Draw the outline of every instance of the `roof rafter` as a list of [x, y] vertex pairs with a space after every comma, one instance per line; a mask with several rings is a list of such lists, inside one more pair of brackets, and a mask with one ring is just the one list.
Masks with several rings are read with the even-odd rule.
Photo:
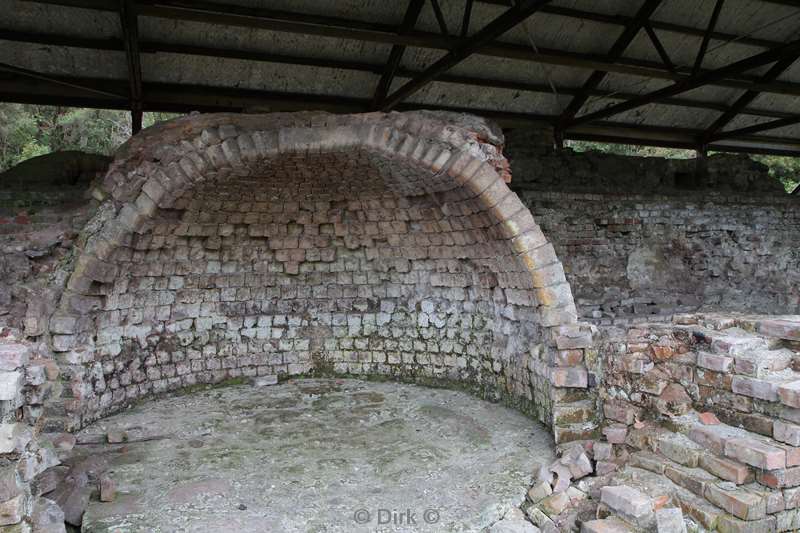
[[138, 133], [142, 127], [143, 110], [142, 105], [142, 76], [139, 43], [138, 21], [132, 0], [123, 0], [120, 4], [120, 20], [125, 48], [128, 71], [130, 98], [130, 105], [132, 121], [132, 134]]
[[[605, 57], [608, 62], [616, 62], [631, 43], [650, 17], [659, 6], [662, 0], [644, 0], [634, 18], [626, 25], [625, 29], [612, 46]], [[607, 71], [596, 70], [589, 77], [583, 85], [583, 91], [572, 99], [563, 112], [559, 121], [560, 125], [570, 122], [589, 98], [588, 92], [597, 88], [607, 75]]]
[[794, 125], [800, 123], [800, 115], [788, 117], [741, 128], [734, 130], [723, 131], [711, 136], [710, 141], [714, 141], [724, 139], [732, 139], [768, 130]]
[[[248, 107], [265, 105], [276, 111], [307, 110], [309, 102], [319, 109], [342, 112], [359, 112], [369, 109], [370, 98], [359, 98], [221, 87], [152, 82], [144, 86], [145, 110], [187, 112], [195, 110], [206, 111], [241, 111]], [[115, 96], [114, 92], [124, 93], [127, 81], [83, 78], [57, 78], [62, 83], [80, 85], [81, 88], [63, 90], [66, 85], [53, 85], [30, 82], [25, 78], [5, 79], [0, 75], [0, 100], [28, 103], [52, 103], [54, 96], [66, 105], [118, 109], [127, 109], [128, 104], [125, 96]], [[612, 122], [601, 122], [580, 126], [564, 135], [568, 138], [604, 137], [610, 142], [690, 148], [696, 146], [696, 137], [702, 130], [660, 126], [641, 126]], [[736, 140], [736, 144], [711, 144], [709, 150], [763, 151], [768, 153], [797, 155], [800, 150], [800, 140], [779, 137], [749, 135]], [[509, 127], [534, 124], [541, 125], [554, 124], [558, 116], [510, 112], [487, 109], [471, 109], [453, 106], [433, 105], [424, 108], [477, 113], [496, 120]], [[93, 87], [99, 92], [110, 93], [110, 96], [91, 96], [86, 93], [85, 87]], [[416, 109], [421, 106], [411, 104], [400, 104], [398, 110]]]
[[444, 15], [439, 4], [438, 0], [430, 0], [433, 11], [434, 11], [435, 17], [440, 28], [441, 33], [446, 36], [450, 34], [449, 33]]
[[677, 70], [669, 55], [649, 21], [644, 26], [644, 27], [653, 45], [660, 57], [665, 67], [671, 72], [676, 73]]
[[[706, 130], [703, 135], [703, 145], [728, 124], [746, 108], [761, 92], [756, 90], [748, 90], [737, 99], [732, 106], [712, 123]], [[796, 62], [800, 54], [793, 56], [788, 56], [776, 62], [762, 77], [762, 81], [768, 82], [775, 79]]]
[[[383, 74], [386, 65], [344, 60], [334, 60], [269, 53], [251, 50], [234, 49], [140, 40], [138, 45], [142, 54], [166, 53], [207, 57], [237, 59], [251, 61], [338, 69]], [[62, 35], [6, 31], [0, 29], [0, 40], [110, 51], [124, 51], [124, 44], [120, 39], [90, 38], [81, 38]], [[436, 81], [465, 85], [551, 94], [551, 89], [548, 85], [507, 80], [447, 74], [438, 77]], [[667, 98], [659, 102], [664, 105], [713, 110], [724, 113], [730, 110], [729, 106], [719, 103], [678, 98]], [[784, 118], [790, 114], [775, 110], [744, 107], [739, 113], [772, 118]], [[612, 97], [619, 100], [628, 100], [639, 96], [633, 93], [595, 89], [589, 92], [592, 97]], [[410, 78], [418, 75], [420, 71], [398, 67], [396, 75]], [[559, 93], [572, 96], [579, 94], [581, 87], [559, 87]]]
[[[140, 15], [197, 22], [264, 29], [281, 32], [296, 33], [392, 44], [400, 44], [434, 49], [453, 50], [463, 42], [462, 38], [417, 31], [398, 36], [393, 26], [332, 17], [246, 7], [202, 1], [188, 3], [175, 0], [162, 0], [158, 4], [137, 2], [137, 10]], [[539, 47], [537, 52], [529, 46], [494, 41], [482, 47], [478, 53], [482, 55], [515, 59], [539, 63], [606, 71], [643, 77], [676, 81], [686, 78], [691, 69], [679, 69], [678, 73], [671, 72], [658, 62], [621, 57], [616, 63], [608, 62], [600, 55], [577, 53]], [[757, 77], [739, 75], [714, 81], [714, 85], [744, 89], [757, 89], [778, 94], [800, 96], [800, 83], [776, 82], [756, 85]], [[116, 10], [111, 0], [25, 0], [32, 2], [104, 10]]]
[[[388, 58], [387, 62], [375, 91], [373, 98], [373, 108], [379, 108], [386, 97], [394, 79], [406, 48], [404, 45], [393, 45]], [[402, 22], [398, 28], [398, 34], [406, 33], [412, 30], [416, 23], [426, 0], [410, 0]]]
[[692, 71], [692, 75], [696, 75], [701, 69], [712, 34], [716, 26], [722, 8], [724, 4], [724, 0], [716, 0], [707, 28], [698, 51]]
[[484, 46], [505, 33], [529, 17], [550, 0], [522, 0], [511, 7], [471, 37], [461, 40], [460, 44], [434, 63], [420, 74], [409, 81], [387, 97], [382, 106], [382, 110], [389, 110], [404, 99], [418, 91], [437, 77], [473, 54]]
[[466, 37], [469, 31], [469, 27], [471, 20], [473, 4], [473, 0], [466, 0], [464, 9], [462, 19], [460, 34], [461, 38]]
[[688, 77], [671, 85], [644, 95], [640, 97], [620, 103], [592, 113], [578, 117], [571, 122], [569, 126], [605, 118], [674, 96], [708, 84], [731, 75], [748, 71], [784, 58], [800, 54], [800, 40], [795, 40], [781, 46], [749, 57], [714, 70], [702, 72], [695, 76]]

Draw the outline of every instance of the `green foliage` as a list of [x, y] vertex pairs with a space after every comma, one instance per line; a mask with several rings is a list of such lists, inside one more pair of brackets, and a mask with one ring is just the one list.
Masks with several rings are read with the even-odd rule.
[[783, 184], [788, 193], [792, 191], [800, 184], [800, 158], [784, 156], [762, 155], [751, 155], [753, 159], [766, 165], [769, 169], [770, 175], [780, 180]]
[[656, 157], [678, 159], [687, 159], [695, 157], [695, 152], [691, 150], [645, 146], [595, 142], [585, 141], [570, 141], [565, 142], [567, 146], [578, 152], [595, 151], [620, 155], [644, 157]]
[[[130, 114], [124, 111], [102, 110], [34, 105], [0, 103], [0, 172], [5, 170], [29, 158], [61, 150], [77, 150], [108, 155], [131, 136], [131, 123]], [[146, 127], [158, 121], [166, 120], [176, 115], [164, 113], [145, 113], [143, 122]]]

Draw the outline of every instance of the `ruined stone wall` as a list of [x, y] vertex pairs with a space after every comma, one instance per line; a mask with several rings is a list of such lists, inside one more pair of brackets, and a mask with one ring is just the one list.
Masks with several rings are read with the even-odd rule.
[[507, 133], [505, 150], [514, 173], [514, 186], [518, 188], [575, 193], [632, 193], [676, 195], [701, 189], [710, 191], [760, 193], [782, 195], [786, 193], [780, 181], [769, 175], [767, 166], [752, 160], [748, 155], [713, 154], [707, 158], [706, 175], [698, 180], [695, 159], [686, 159], [621, 155], [595, 151], [578, 152], [570, 148], [555, 150], [550, 131], [539, 129], [516, 129]]
[[0, 193], [0, 530], [29, 531], [32, 523], [35, 531], [56, 531], [63, 530], [63, 514], [52, 501], [40, 496], [53, 488], [44, 480], [60, 461], [47, 433], [50, 429], [48, 422], [51, 406], [58, 403], [63, 389], [58, 365], [50, 348], [46, 332], [49, 315], [54, 309], [63, 287], [75, 237], [91, 216], [95, 208], [86, 196], [86, 187], [61, 186], [55, 187], [35, 180], [31, 183], [4, 184]]
[[[356, 375], [380, 375], [429, 383], [461, 384], [491, 399], [505, 399], [551, 425], [556, 418], [556, 439], [573, 438], [595, 428], [582, 352], [592, 344], [588, 329], [576, 323], [575, 307], [558, 259], [531, 216], [502, 180], [506, 165], [488, 128], [467, 129], [460, 121], [443, 122], [441, 115], [373, 115], [346, 117], [302, 115], [188, 117], [145, 132], [122, 148], [96, 197], [106, 198], [79, 241], [81, 250], [60, 306], [50, 321], [53, 348], [70, 378], [63, 406], [69, 427], [78, 426], [148, 395], [193, 385], [261, 375], [291, 376], [315, 372]], [[582, 401], [578, 410], [565, 406]]]
[[676, 312], [707, 310], [750, 311], [764, 313], [800, 313], [800, 205], [795, 197], [785, 194], [779, 182], [768, 175], [766, 167], [743, 156], [722, 155], [709, 157], [709, 175], [703, 190], [691, 190], [695, 161], [572, 152], [569, 148], [558, 153], [540, 130], [510, 132], [507, 149], [514, 174], [512, 186], [550, 238], [563, 261], [581, 316], [603, 324], [642, 315], [666, 316]]
[[524, 190], [518, 194], [556, 246], [557, 254], [562, 258], [582, 316], [609, 323], [615, 319], [643, 315], [662, 315], [704, 309], [769, 313], [799, 313], [800, 307], [800, 203], [791, 196], [755, 196], [710, 194], [686, 196], [613, 195], [554, 193]]

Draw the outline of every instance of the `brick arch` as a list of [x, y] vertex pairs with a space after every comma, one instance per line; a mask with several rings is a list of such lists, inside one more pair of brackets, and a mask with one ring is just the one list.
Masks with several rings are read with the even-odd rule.
[[[504, 397], [517, 405], [533, 410], [541, 421], [563, 427], [555, 432], [558, 441], [594, 430], [586, 418], [576, 419], [571, 408], [565, 423], [559, 423], [559, 407], [575, 401], [584, 402], [588, 376], [582, 363], [584, 349], [590, 347], [586, 329], [577, 323], [575, 305], [560, 262], [527, 208], [507, 186], [507, 167], [491, 128], [478, 120], [451, 115], [422, 112], [341, 116], [305, 114], [251, 115], [205, 115], [188, 117], [146, 130], [122, 147], [103, 182], [93, 192], [102, 203], [98, 214], [89, 225], [59, 307], [51, 322], [54, 350], [62, 352], [73, 379], [64, 406], [74, 428], [152, 390], [135, 386], [110, 403], [98, 399], [98, 382], [107, 387], [101, 374], [113, 375], [115, 361], [96, 362], [93, 346], [103, 341], [105, 322], [135, 333], [127, 301], [120, 310], [109, 310], [109, 300], [116, 297], [129, 267], [118, 259], [122, 252], [140, 245], [142, 235], [156, 234], [159, 221], [169, 213], [185, 211], [196, 192], [224, 186], [235, 176], [274, 172], [263, 165], [291, 161], [324, 161], [324, 154], [366, 154], [399, 197], [413, 197], [450, 220], [466, 225], [463, 235], [477, 242], [452, 245], [453, 260], [474, 261], [479, 271], [493, 274], [497, 279], [492, 295], [499, 325], [507, 330], [538, 328], [528, 347], [516, 342], [517, 360], [500, 362], [498, 368], [472, 368], [484, 387], [488, 381], [493, 391], [480, 390], [489, 397]], [[294, 275], [297, 266], [290, 261], [281, 268]], [[384, 168], [400, 168], [398, 179]]]

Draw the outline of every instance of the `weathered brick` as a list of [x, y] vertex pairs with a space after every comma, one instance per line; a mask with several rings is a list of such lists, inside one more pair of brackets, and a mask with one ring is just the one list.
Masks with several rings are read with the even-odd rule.
[[705, 496], [707, 500], [725, 510], [738, 518], [745, 520], [757, 520], [766, 516], [766, 503], [765, 499], [758, 495], [749, 492], [744, 489], [738, 488], [728, 490], [721, 488], [715, 484], [707, 484], [706, 489]]
[[724, 452], [726, 456], [761, 469], [770, 470], [785, 468], [786, 464], [786, 453], [783, 449], [763, 443], [754, 439], [746, 438], [733, 438], [725, 442]]
[[724, 480], [733, 482], [739, 485], [751, 482], [754, 480], [753, 470], [746, 465], [737, 461], [721, 457], [708, 453], [703, 453], [700, 458], [699, 466], [710, 473]]

